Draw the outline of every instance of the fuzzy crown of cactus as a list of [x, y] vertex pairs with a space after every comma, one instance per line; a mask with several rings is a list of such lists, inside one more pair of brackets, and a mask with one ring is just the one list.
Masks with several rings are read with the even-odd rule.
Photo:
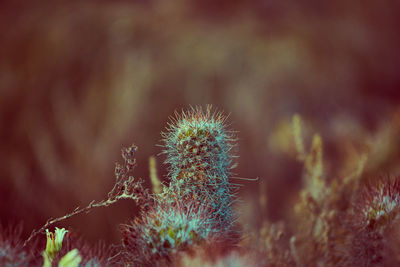
[[186, 201], [189, 199], [195, 199], [200, 203], [204, 203], [211, 206], [215, 211], [214, 215], [216, 220], [220, 220], [220, 226], [229, 228], [233, 215], [230, 207], [233, 201], [232, 194], [235, 188], [229, 181], [230, 171], [233, 167], [232, 162], [233, 156], [230, 152], [235, 145], [235, 140], [234, 133], [226, 129], [225, 122], [226, 118], [222, 113], [216, 112], [212, 113], [211, 106], [207, 106], [207, 108], [204, 112], [200, 107], [193, 108], [189, 111], [178, 114], [172, 120], [166, 132], [162, 134], [165, 148], [164, 152], [167, 156], [165, 163], [169, 165], [170, 192], [176, 196], [180, 201]]

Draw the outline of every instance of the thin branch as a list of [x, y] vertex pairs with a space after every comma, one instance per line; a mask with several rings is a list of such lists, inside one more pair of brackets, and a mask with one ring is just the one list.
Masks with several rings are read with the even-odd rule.
[[128, 176], [133, 170], [136, 165], [135, 153], [137, 149], [136, 145], [131, 145], [130, 147], [122, 149], [122, 156], [124, 160], [124, 165], [117, 163], [115, 169], [115, 173], [116, 181], [112, 189], [108, 194], [108, 198], [99, 202], [91, 201], [88, 206], [81, 208], [77, 207], [72, 212], [60, 217], [54, 219], [52, 218], [48, 219], [46, 223], [38, 230], [33, 230], [29, 238], [25, 241], [23, 246], [25, 246], [35, 237], [40, 233], [44, 233], [46, 228], [53, 224], [67, 219], [73, 216], [83, 213], [89, 213], [93, 208], [102, 207], [106, 207], [111, 205], [122, 199], [131, 199], [141, 206], [141, 209], [146, 209], [151, 202], [151, 198], [147, 189], [145, 190], [142, 185], [143, 181], [141, 179], [135, 180], [132, 176]]

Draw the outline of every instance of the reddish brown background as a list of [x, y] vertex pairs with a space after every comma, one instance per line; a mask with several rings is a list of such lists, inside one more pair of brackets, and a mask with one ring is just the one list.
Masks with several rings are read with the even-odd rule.
[[[160, 133], [175, 110], [194, 105], [210, 103], [230, 114], [231, 128], [239, 131], [239, 166], [236, 170], [239, 176], [251, 178], [260, 177], [268, 199], [267, 210], [258, 211], [257, 196], [260, 184], [246, 181], [242, 194], [245, 202], [253, 203], [246, 208], [248, 224], [258, 224], [263, 215], [274, 221], [282, 219], [301, 185], [301, 163], [284, 153], [271, 136], [277, 126], [297, 112], [307, 119], [324, 139], [325, 156], [330, 159], [332, 168], [341, 163], [340, 136], [356, 140], [360, 136], [372, 135], [391, 122], [399, 104], [400, 76], [399, 1], [303, 1], [227, 0], [153, 1], [43, 1], [25, 1], [1, 2], [0, 7], [0, 204], [1, 223], [6, 224], [24, 221], [24, 237], [34, 228], [38, 228], [49, 218], [63, 215], [74, 208], [105, 197], [114, 182], [113, 169], [122, 146], [134, 142], [138, 147], [136, 177], [142, 177], [148, 183], [148, 157], [159, 153]], [[123, 201], [117, 205], [68, 220], [61, 225], [76, 229], [89, 241], [100, 239], [116, 242], [119, 238], [117, 225], [134, 216], [138, 210], [133, 202]], [[158, 157], [159, 176], [164, 176], [163, 157]], [[397, 168], [381, 169], [397, 174]]]

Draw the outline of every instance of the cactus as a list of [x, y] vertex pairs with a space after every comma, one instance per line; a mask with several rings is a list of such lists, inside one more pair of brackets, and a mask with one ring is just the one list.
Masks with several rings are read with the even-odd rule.
[[169, 165], [169, 172], [168, 177], [170, 180], [169, 190], [174, 194], [182, 201], [189, 199], [193, 199], [210, 204], [214, 212], [215, 219], [218, 220], [218, 227], [225, 229], [230, 229], [234, 221], [234, 215], [231, 208], [234, 199], [233, 194], [236, 188], [229, 181], [230, 171], [233, 167], [232, 162], [233, 156], [230, 152], [235, 145], [235, 140], [234, 133], [226, 129], [225, 122], [226, 118], [222, 113], [216, 112], [212, 113], [211, 106], [207, 106], [206, 111], [203, 111], [201, 107], [193, 108], [189, 111], [176, 116], [169, 125], [166, 132], [162, 134], [165, 148], [164, 152], [167, 156], [165, 163]]
[[134, 221], [122, 227], [123, 241], [128, 261], [141, 265], [170, 264], [174, 255], [179, 252], [187, 250], [202, 243], [227, 242], [231, 247], [236, 241], [235, 216], [232, 207], [236, 188], [229, 180], [233, 156], [231, 152], [235, 140], [233, 132], [227, 130], [225, 124], [225, 117], [220, 113], [216, 112], [212, 113], [210, 105], [204, 112], [200, 107], [193, 108], [189, 111], [176, 116], [169, 125], [166, 132], [162, 134], [165, 148], [164, 152], [167, 156], [169, 186], [164, 187], [164, 191], [154, 197], [155, 201], [153, 207], [147, 212], [142, 212], [141, 218]]
[[190, 250], [194, 246], [198, 245], [204, 242], [211, 242], [219, 237], [218, 229], [213, 227], [212, 218], [205, 207], [193, 202], [189, 204], [177, 202], [176, 204], [169, 202], [159, 202], [156, 206], [140, 219], [133, 221], [131, 225], [123, 225], [123, 238], [125, 250], [128, 252], [125, 261], [131, 263], [142, 265], [151, 266], [163, 264], [169, 264], [172, 262], [174, 255], [182, 251]]
[[[397, 258], [391, 254], [391, 245], [389, 241], [392, 235], [398, 226], [400, 216], [400, 182], [399, 178], [387, 178], [379, 178], [375, 183], [371, 184], [365, 186], [356, 200], [354, 204], [352, 217], [349, 223], [354, 233], [352, 240], [352, 261], [364, 265], [385, 264]], [[398, 259], [396, 265], [399, 264]]]

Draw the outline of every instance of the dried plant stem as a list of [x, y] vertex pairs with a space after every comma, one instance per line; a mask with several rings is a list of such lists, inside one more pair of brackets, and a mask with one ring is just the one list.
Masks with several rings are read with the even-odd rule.
[[25, 241], [23, 246], [25, 247], [27, 243], [28, 243], [36, 236], [40, 233], [45, 233], [45, 229], [57, 222], [58, 222], [62, 221], [79, 214], [84, 213], [89, 213], [93, 208], [102, 207], [106, 207], [117, 202], [117, 201], [121, 199], [132, 198], [122, 195], [121, 195], [112, 200], [110, 199], [104, 200], [99, 202], [91, 201], [87, 207], [81, 208], [77, 207], [74, 211], [65, 215], [64, 216], [53, 219], [52, 218], [48, 219], [46, 223], [39, 229], [37, 230], [33, 230], [31, 234], [27, 240]]
[[128, 176], [133, 170], [136, 164], [135, 155], [137, 148], [134, 144], [129, 147], [122, 149], [122, 156], [124, 160], [124, 165], [117, 163], [115, 169], [115, 173], [116, 181], [113, 188], [108, 194], [108, 198], [99, 202], [91, 201], [88, 206], [81, 208], [77, 207], [74, 211], [63, 216], [54, 219], [50, 218], [39, 230], [33, 230], [29, 238], [25, 241], [23, 246], [25, 246], [36, 236], [40, 233], [45, 233], [45, 229], [54, 223], [62, 221], [79, 214], [84, 213], [89, 213], [93, 208], [102, 207], [106, 207], [111, 205], [122, 199], [129, 199], [133, 200], [140, 205], [141, 209], [145, 209], [151, 202], [151, 198], [147, 190], [143, 189], [142, 185], [143, 181], [141, 179], [135, 180], [132, 176]]

